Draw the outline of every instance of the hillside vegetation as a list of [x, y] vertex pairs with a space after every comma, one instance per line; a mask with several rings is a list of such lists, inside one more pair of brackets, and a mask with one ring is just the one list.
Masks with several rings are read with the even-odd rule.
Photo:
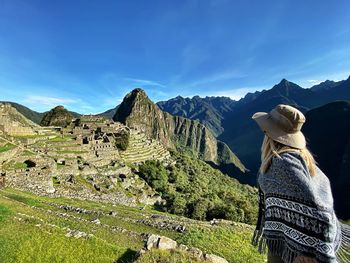
[[201, 220], [210, 220], [214, 218], [221, 218], [251, 224], [255, 223], [257, 212], [257, 192], [256, 188], [241, 184], [235, 179], [229, 177], [202, 161], [183, 154], [173, 153], [172, 155], [176, 162], [175, 164], [166, 167], [160, 162], [152, 160], [146, 162], [139, 166], [140, 176], [146, 180], [149, 185], [162, 194], [162, 198], [166, 199], [166, 203], [160, 207], [165, 211]]
[[74, 118], [72, 114], [66, 109], [62, 106], [58, 106], [45, 113], [41, 121], [40, 125], [45, 126], [60, 126], [64, 127], [68, 125], [72, 120]]

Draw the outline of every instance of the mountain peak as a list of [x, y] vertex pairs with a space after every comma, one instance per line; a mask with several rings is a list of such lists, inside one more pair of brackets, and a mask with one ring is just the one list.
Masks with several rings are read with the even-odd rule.
[[52, 109], [53, 110], [66, 110], [64, 106], [60, 105], [57, 106]]
[[287, 79], [283, 78], [278, 85], [288, 85], [290, 83]]
[[42, 119], [40, 124], [43, 126], [59, 126], [64, 127], [68, 125], [72, 120], [74, 118], [72, 114], [63, 106], [59, 105], [44, 114], [43, 119]]
[[145, 94], [145, 91], [141, 88], [134, 88], [136, 89], [132, 90], [132, 93], [141, 93]]
[[141, 88], [136, 88], [129, 93], [129, 94], [133, 96], [139, 96], [148, 97], [145, 91]]
[[292, 89], [296, 88], [303, 89], [300, 86], [294, 83], [287, 80], [288, 79], [283, 78], [278, 84], [274, 85], [272, 89], [271, 90], [289, 89], [293, 88]]

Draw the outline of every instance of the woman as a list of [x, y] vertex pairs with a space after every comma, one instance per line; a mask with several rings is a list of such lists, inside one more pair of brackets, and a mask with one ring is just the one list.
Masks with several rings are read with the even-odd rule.
[[252, 117], [257, 123], [265, 135], [261, 150], [261, 165], [258, 178], [259, 194], [259, 216], [252, 243], [259, 246], [260, 253], [268, 247], [268, 262], [291, 263], [306, 262], [321, 263], [350, 262], [350, 228], [340, 223], [337, 218], [333, 209], [333, 198], [329, 181], [322, 171], [318, 168], [312, 155], [306, 147], [305, 137], [300, 130], [305, 120], [304, 115], [296, 108], [286, 105], [280, 104], [268, 113], [260, 112], [255, 113]]

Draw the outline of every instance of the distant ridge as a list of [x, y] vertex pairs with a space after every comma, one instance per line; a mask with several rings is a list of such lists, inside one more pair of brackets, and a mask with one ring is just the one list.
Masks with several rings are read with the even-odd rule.
[[[19, 112], [28, 119], [32, 121], [37, 124], [40, 124], [46, 112], [38, 112], [31, 109], [25, 106], [18, 103], [7, 101], [0, 101], [0, 103], [6, 103], [10, 104]], [[81, 116], [81, 114], [75, 112], [69, 111], [70, 114], [75, 118], [77, 118]]]
[[95, 115], [100, 116], [107, 118], [108, 119], [113, 119], [114, 116], [119, 106], [119, 105], [114, 108], [108, 110], [104, 112], [97, 114]]
[[233, 109], [235, 101], [227, 97], [210, 97], [200, 98], [199, 96], [195, 96], [191, 99], [192, 98], [184, 98], [180, 96], [176, 97], [167, 101], [162, 101], [157, 103], [161, 110], [171, 113], [173, 115], [185, 117], [194, 120], [198, 120], [213, 132], [215, 136], [220, 135], [223, 131], [222, 122], [225, 114]]
[[1, 103], [8, 103], [24, 116], [28, 119], [32, 121], [37, 124], [40, 124], [42, 118], [44, 114], [45, 113], [40, 113], [30, 109], [30, 108], [14, 102], [2, 101]]

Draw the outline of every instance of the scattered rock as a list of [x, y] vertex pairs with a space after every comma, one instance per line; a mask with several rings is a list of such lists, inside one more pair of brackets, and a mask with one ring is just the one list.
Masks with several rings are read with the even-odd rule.
[[205, 254], [205, 258], [204, 256], [205, 260], [206, 260], [212, 263], [227, 263], [229, 262], [225, 259], [216, 255], [210, 254]]
[[97, 225], [100, 225], [101, 223], [99, 219], [96, 219], [92, 221], [91, 222]]
[[203, 253], [200, 249], [193, 247], [188, 250], [188, 251], [191, 256], [199, 260], [201, 260], [203, 255]]
[[212, 225], [218, 225], [221, 221], [222, 220], [216, 219], [215, 218], [211, 220], [210, 223]]
[[146, 248], [147, 250], [151, 250], [153, 248], [157, 247], [158, 241], [160, 237], [160, 236], [152, 234], [148, 237], [146, 244]]
[[179, 244], [178, 249], [183, 251], [187, 251], [188, 249], [189, 248], [185, 245], [181, 244]]
[[162, 236], [159, 238], [158, 245], [158, 249], [165, 250], [176, 249], [177, 245], [177, 242], [169, 238]]
[[94, 235], [90, 234], [88, 235], [87, 233], [77, 230], [72, 230], [68, 229], [68, 232], [64, 235], [67, 237], [73, 237], [78, 239], [81, 238], [89, 238], [93, 236]]
[[109, 214], [111, 216], [117, 216], [117, 212], [113, 211], [110, 211]]

